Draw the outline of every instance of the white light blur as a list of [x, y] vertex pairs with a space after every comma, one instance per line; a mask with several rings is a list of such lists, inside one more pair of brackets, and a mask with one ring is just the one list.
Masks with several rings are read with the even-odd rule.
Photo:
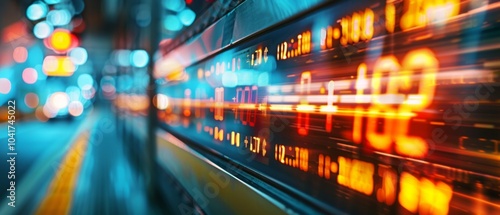
[[77, 65], [82, 65], [86, 63], [88, 58], [88, 54], [86, 49], [81, 47], [78, 47], [71, 49], [69, 53], [69, 56], [72, 62]]
[[53, 26], [45, 21], [43, 21], [38, 23], [34, 26], [33, 31], [34, 35], [39, 39], [44, 39], [51, 35], [51, 34], [53, 31]]
[[64, 92], [54, 92], [49, 98], [49, 107], [53, 110], [59, 110], [67, 107], [69, 103], [69, 96]]
[[47, 13], [47, 21], [51, 23], [52, 25], [57, 26], [61, 26], [66, 25], [70, 23], [72, 17], [70, 12], [69, 11], [65, 9], [60, 9], [62, 10], [53, 10]]
[[115, 50], [113, 56], [114, 54], [115, 63], [119, 66], [127, 67], [130, 66], [130, 59], [131, 51], [129, 50]]
[[166, 95], [162, 94], [157, 94], [156, 97], [156, 106], [159, 110], [163, 110], [167, 109], [169, 104], [168, 97]]
[[35, 3], [34, 3], [27, 8], [26, 15], [29, 20], [35, 21], [45, 17], [47, 15], [48, 9], [47, 5], [41, 2], [37, 2]]
[[28, 84], [33, 84], [37, 81], [38, 77], [38, 73], [35, 69], [31, 68], [27, 68], [23, 70], [22, 77], [23, 81]]

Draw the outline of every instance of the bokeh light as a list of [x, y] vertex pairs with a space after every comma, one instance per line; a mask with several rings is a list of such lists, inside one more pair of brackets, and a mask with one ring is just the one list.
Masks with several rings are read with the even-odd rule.
[[11, 90], [11, 83], [8, 79], [4, 78], [0, 78], [0, 93], [3, 94], [8, 94]]
[[126, 67], [130, 66], [130, 59], [131, 51], [129, 50], [117, 50], [114, 52], [114, 56], [116, 64], [120, 66]]
[[69, 56], [72, 61], [75, 65], [82, 65], [86, 63], [88, 58], [88, 55], [87, 50], [81, 47], [77, 47], [70, 50], [72, 51], [69, 52]]
[[73, 63], [69, 58], [70, 57], [62, 56], [46, 56], [43, 62], [43, 69], [44, 73], [48, 76], [71, 76], [74, 72], [76, 70], [76, 66]]
[[47, 104], [51, 105], [49, 107], [53, 110], [59, 110], [67, 107], [69, 103], [69, 96], [64, 92], [56, 92], [52, 94], [49, 99], [49, 103]]
[[92, 76], [88, 74], [81, 74], [78, 78], [77, 82], [79, 87], [83, 90], [90, 90], [92, 88], [94, 81], [94, 80]]
[[13, 57], [14, 61], [18, 63], [22, 63], [26, 61], [28, 57], [28, 52], [26, 48], [21, 46], [17, 47], [16, 47], [13, 52]]
[[181, 30], [183, 26], [181, 22], [180, 21], [177, 16], [173, 15], [166, 15], [163, 21], [163, 25], [165, 29], [172, 31], [177, 31]]
[[41, 2], [37, 2], [35, 3], [34, 3], [27, 8], [26, 15], [29, 20], [35, 21], [45, 17], [47, 15], [48, 9], [47, 5]]
[[194, 21], [196, 17], [196, 14], [191, 10], [187, 8], [186, 8], [178, 14], [179, 19], [181, 23], [185, 26], [187, 26], [191, 25]]
[[73, 44], [72, 37], [71, 33], [69, 31], [61, 29], [56, 29], [53, 33], [49, 39], [50, 46], [56, 51], [63, 52], [67, 51]]
[[144, 50], [136, 50], [131, 53], [131, 62], [132, 66], [139, 67], [144, 67], [148, 64], [149, 60], [149, 58], [148, 53]]
[[34, 84], [36, 82], [38, 78], [38, 74], [36, 70], [32, 68], [27, 68], [23, 70], [22, 77], [23, 81], [28, 84]]
[[35, 112], [35, 115], [38, 120], [42, 122], [46, 122], [48, 119], [46, 115], [44, 113], [44, 108], [42, 107], [38, 107]]
[[166, 9], [176, 12], [178, 12], [184, 9], [186, 5], [185, 4], [184, 0], [163, 0], [163, 5], [165, 8]]
[[159, 110], [163, 110], [167, 109], [169, 104], [168, 97], [166, 95], [162, 94], [157, 94], [153, 99], [153, 103]]
[[55, 26], [61, 26], [66, 25], [70, 23], [72, 17], [70, 12], [68, 10], [64, 9], [60, 10], [53, 10], [49, 12], [48, 12], [46, 20]]
[[44, 0], [46, 3], [50, 5], [55, 4], [61, 3], [61, 0]]
[[83, 104], [79, 101], [73, 101], [69, 103], [68, 108], [69, 114], [76, 117], [81, 115], [83, 113], [84, 107], [83, 109]]
[[34, 35], [39, 39], [44, 39], [50, 36], [50, 35], [53, 31], [53, 26], [45, 21], [43, 21], [38, 23], [34, 26], [33, 31]]
[[36, 108], [38, 106], [39, 102], [39, 98], [37, 94], [33, 93], [29, 93], [25, 95], [24, 101], [26, 105], [30, 108]]

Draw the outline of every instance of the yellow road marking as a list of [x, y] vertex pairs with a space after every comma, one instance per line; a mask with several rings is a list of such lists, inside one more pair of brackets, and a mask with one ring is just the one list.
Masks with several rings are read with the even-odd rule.
[[45, 197], [42, 201], [36, 213], [40, 215], [47, 214], [69, 214], [71, 207], [73, 192], [79, 175], [83, 160], [87, 147], [88, 137], [88, 133], [84, 132], [77, 139], [64, 158], [57, 173], [51, 183], [48, 189]]

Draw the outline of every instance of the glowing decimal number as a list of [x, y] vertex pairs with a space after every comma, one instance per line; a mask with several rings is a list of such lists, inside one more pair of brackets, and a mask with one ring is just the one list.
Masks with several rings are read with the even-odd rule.
[[286, 42], [282, 42], [284, 43], [279, 44], [277, 48], [277, 60], [283, 60], [287, 59], [287, 57], [288, 43]]
[[[428, 106], [433, 99], [435, 87], [435, 78], [438, 67], [438, 62], [433, 53], [427, 49], [419, 49], [408, 53], [403, 60], [402, 70], [396, 58], [392, 56], [383, 57], [376, 62], [372, 79], [373, 105], [369, 108], [369, 112], [366, 135], [368, 141], [375, 149], [387, 151], [391, 149], [391, 143], [395, 141], [395, 149], [398, 154], [416, 157], [423, 157], [427, 153], [428, 147], [426, 143], [422, 138], [414, 136], [408, 136], [408, 131], [410, 119], [409, 113], [421, 110]], [[382, 76], [389, 73], [389, 82], [387, 86], [387, 94], [397, 94], [399, 90], [407, 90], [411, 88], [412, 74], [415, 70], [422, 70], [418, 93], [421, 99], [419, 103], [411, 103], [404, 101], [397, 110], [390, 105], [381, 102], [379, 98], [382, 88]], [[377, 132], [377, 126], [378, 116], [381, 112], [385, 112], [384, 122], [384, 128], [382, 133]], [[354, 126], [354, 134], [359, 133], [359, 127]]]
[[219, 121], [223, 121], [224, 113], [224, 88], [222, 87], [217, 87], [219, 88], [215, 88], [215, 92], [214, 111], [214, 119]]
[[403, 67], [406, 71], [397, 83], [400, 83], [402, 89], [411, 89], [411, 76], [413, 71], [422, 70], [421, 79], [419, 85], [418, 94], [421, 98], [419, 103], [416, 104], [405, 102], [399, 107], [399, 112], [401, 116], [397, 120], [397, 125], [395, 128], [395, 136], [396, 150], [399, 154], [417, 157], [423, 156], [427, 153], [428, 147], [426, 142], [422, 138], [414, 136], [408, 136], [407, 134], [409, 126], [410, 117], [403, 117], [409, 113], [422, 110], [432, 103], [435, 91], [435, 81], [439, 63], [432, 52], [427, 49], [421, 49], [408, 53], [403, 61]]
[[260, 142], [260, 138], [258, 137], [252, 137], [250, 140], [250, 151], [251, 151], [258, 154], [259, 152], [260, 154], [260, 149], [261, 145]]
[[356, 43], [362, 40], [369, 40], [373, 37], [374, 31], [374, 12], [368, 7], [365, 11], [359, 12], [355, 12], [350, 16], [343, 17], [340, 22], [342, 30], [342, 35], [339, 42], [343, 45], [346, 45], [350, 43]]
[[276, 144], [275, 147], [275, 160], [276, 160], [282, 163], [285, 163], [285, 150], [286, 150], [284, 145], [280, 145]]
[[[297, 124], [298, 130], [298, 134], [304, 136], [308, 135], [309, 126], [309, 122], [310, 118], [309, 113], [303, 113], [302, 111], [298, 111]], [[301, 94], [306, 94], [304, 93], [310, 94], [311, 76], [311, 74], [308, 70], [307, 72], [303, 72], [301, 76], [300, 84]], [[304, 99], [300, 102], [302, 106], [307, 104], [307, 100]]]
[[291, 40], [290, 43], [285, 42], [281, 43], [277, 46], [277, 60], [285, 60], [285, 59], [306, 54], [311, 52], [311, 33], [310, 31], [306, 31], [297, 36], [297, 49], [294, 49], [294, 39]]
[[[294, 157], [294, 159], [290, 158], [286, 158], [286, 148], [284, 145], [280, 145], [276, 144], [275, 147], [275, 160], [276, 160], [284, 164], [285, 164], [289, 165], [293, 167], [297, 167], [301, 170], [307, 172], [309, 168], [309, 153], [308, 149], [297, 147], [294, 148], [295, 152], [296, 153], [288, 156], [293, 157]], [[289, 150], [292, 150], [291, 146]], [[293, 154], [293, 151], [289, 151], [292, 152]], [[265, 147], [265, 145], [262, 146]]]
[[[372, 95], [373, 103], [369, 109], [369, 115], [367, 123], [367, 138], [371, 145], [376, 149], [386, 151], [390, 149], [392, 141], [394, 119], [391, 116], [395, 115], [396, 110], [390, 105], [384, 104], [379, 101], [379, 95], [381, 94], [382, 86], [382, 77], [384, 73], [388, 73], [387, 77], [391, 77], [387, 89], [387, 94], [393, 94], [397, 93], [397, 88], [393, 84], [397, 84], [392, 77], [396, 76], [400, 68], [396, 58], [392, 56], [383, 57], [376, 62], [374, 68], [374, 73], [372, 79]], [[377, 114], [382, 112], [385, 112], [391, 115], [384, 117], [383, 133], [377, 132], [378, 118]]]
[[341, 185], [348, 187], [359, 192], [363, 193], [367, 195], [371, 195], [373, 191], [373, 182], [374, 166], [373, 164], [355, 159], [351, 159], [340, 156], [338, 157], [339, 173], [337, 177], [337, 182]]
[[453, 193], [451, 186], [441, 182], [434, 183], [426, 178], [422, 178], [419, 180], [414, 176], [407, 172], [403, 172], [400, 179], [400, 192], [398, 198], [400, 205], [409, 211], [413, 213], [426, 214], [448, 214], [450, 200], [451, 200]]
[[257, 49], [253, 54], [252, 52], [251, 59], [250, 65], [255, 66], [260, 65], [262, 63], [263, 53], [261, 48]]

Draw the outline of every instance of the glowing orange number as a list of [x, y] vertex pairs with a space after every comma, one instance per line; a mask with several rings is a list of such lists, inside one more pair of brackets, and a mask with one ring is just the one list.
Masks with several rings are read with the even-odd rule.
[[[395, 143], [395, 149], [398, 154], [415, 157], [423, 157], [427, 153], [428, 147], [426, 143], [422, 138], [414, 136], [408, 136], [409, 124], [412, 113], [424, 109], [429, 105], [433, 99], [435, 88], [435, 80], [438, 67], [438, 61], [430, 50], [426, 49], [419, 49], [408, 53], [403, 60], [402, 69], [397, 59], [393, 56], [386, 56], [381, 58], [375, 63], [372, 81], [372, 104], [369, 109], [366, 130], [366, 136], [367, 140], [372, 147], [378, 150], [389, 151], [393, 142]], [[412, 99], [408, 98], [401, 103], [397, 109], [393, 105], [388, 103], [395, 102], [389, 97], [382, 96], [398, 96], [400, 90], [408, 90], [412, 88], [412, 75], [415, 70], [422, 71], [421, 77], [419, 81], [419, 89], [417, 95], [413, 95]], [[359, 116], [355, 115], [353, 130], [353, 141], [360, 142], [361, 125], [360, 127], [361, 120]], [[358, 79], [364, 80], [365, 68], [360, 66]], [[379, 119], [382, 114], [384, 122], [382, 132], [378, 132]], [[388, 77], [386, 95], [381, 95], [383, 86]], [[358, 96], [362, 92], [358, 92]]]
[[415, 27], [423, 27], [428, 23], [434, 21], [443, 21], [459, 14], [460, 4], [460, 0], [405, 0], [404, 5], [404, 12], [402, 16], [400, 25], [403, 30], [409, 29]]
[[409, 211], [413, 213], [426, 214], [433, 214], [437, 215], [448, 214], [449, 207], [449, 203], [453, 195], [453, 191], [450, 185], [440, 182], [435, 183], [426, 178], [422, 178], [419, 180], [414, 176], [407, 172], [403, 172], [400, 180], [400, 192], [398, 198], [400, 205]]
[[391, 205], [395, 202], [396, 196], [396, 188], [397, 176], [394, 170], [387, 166], [379, 166], [378, 170], [378, 174], [382, 179], [382, 184], [380, 188], [378, 189], [376, 194], [377, 196], [377, 200], [386, 204], [387, 205]]

